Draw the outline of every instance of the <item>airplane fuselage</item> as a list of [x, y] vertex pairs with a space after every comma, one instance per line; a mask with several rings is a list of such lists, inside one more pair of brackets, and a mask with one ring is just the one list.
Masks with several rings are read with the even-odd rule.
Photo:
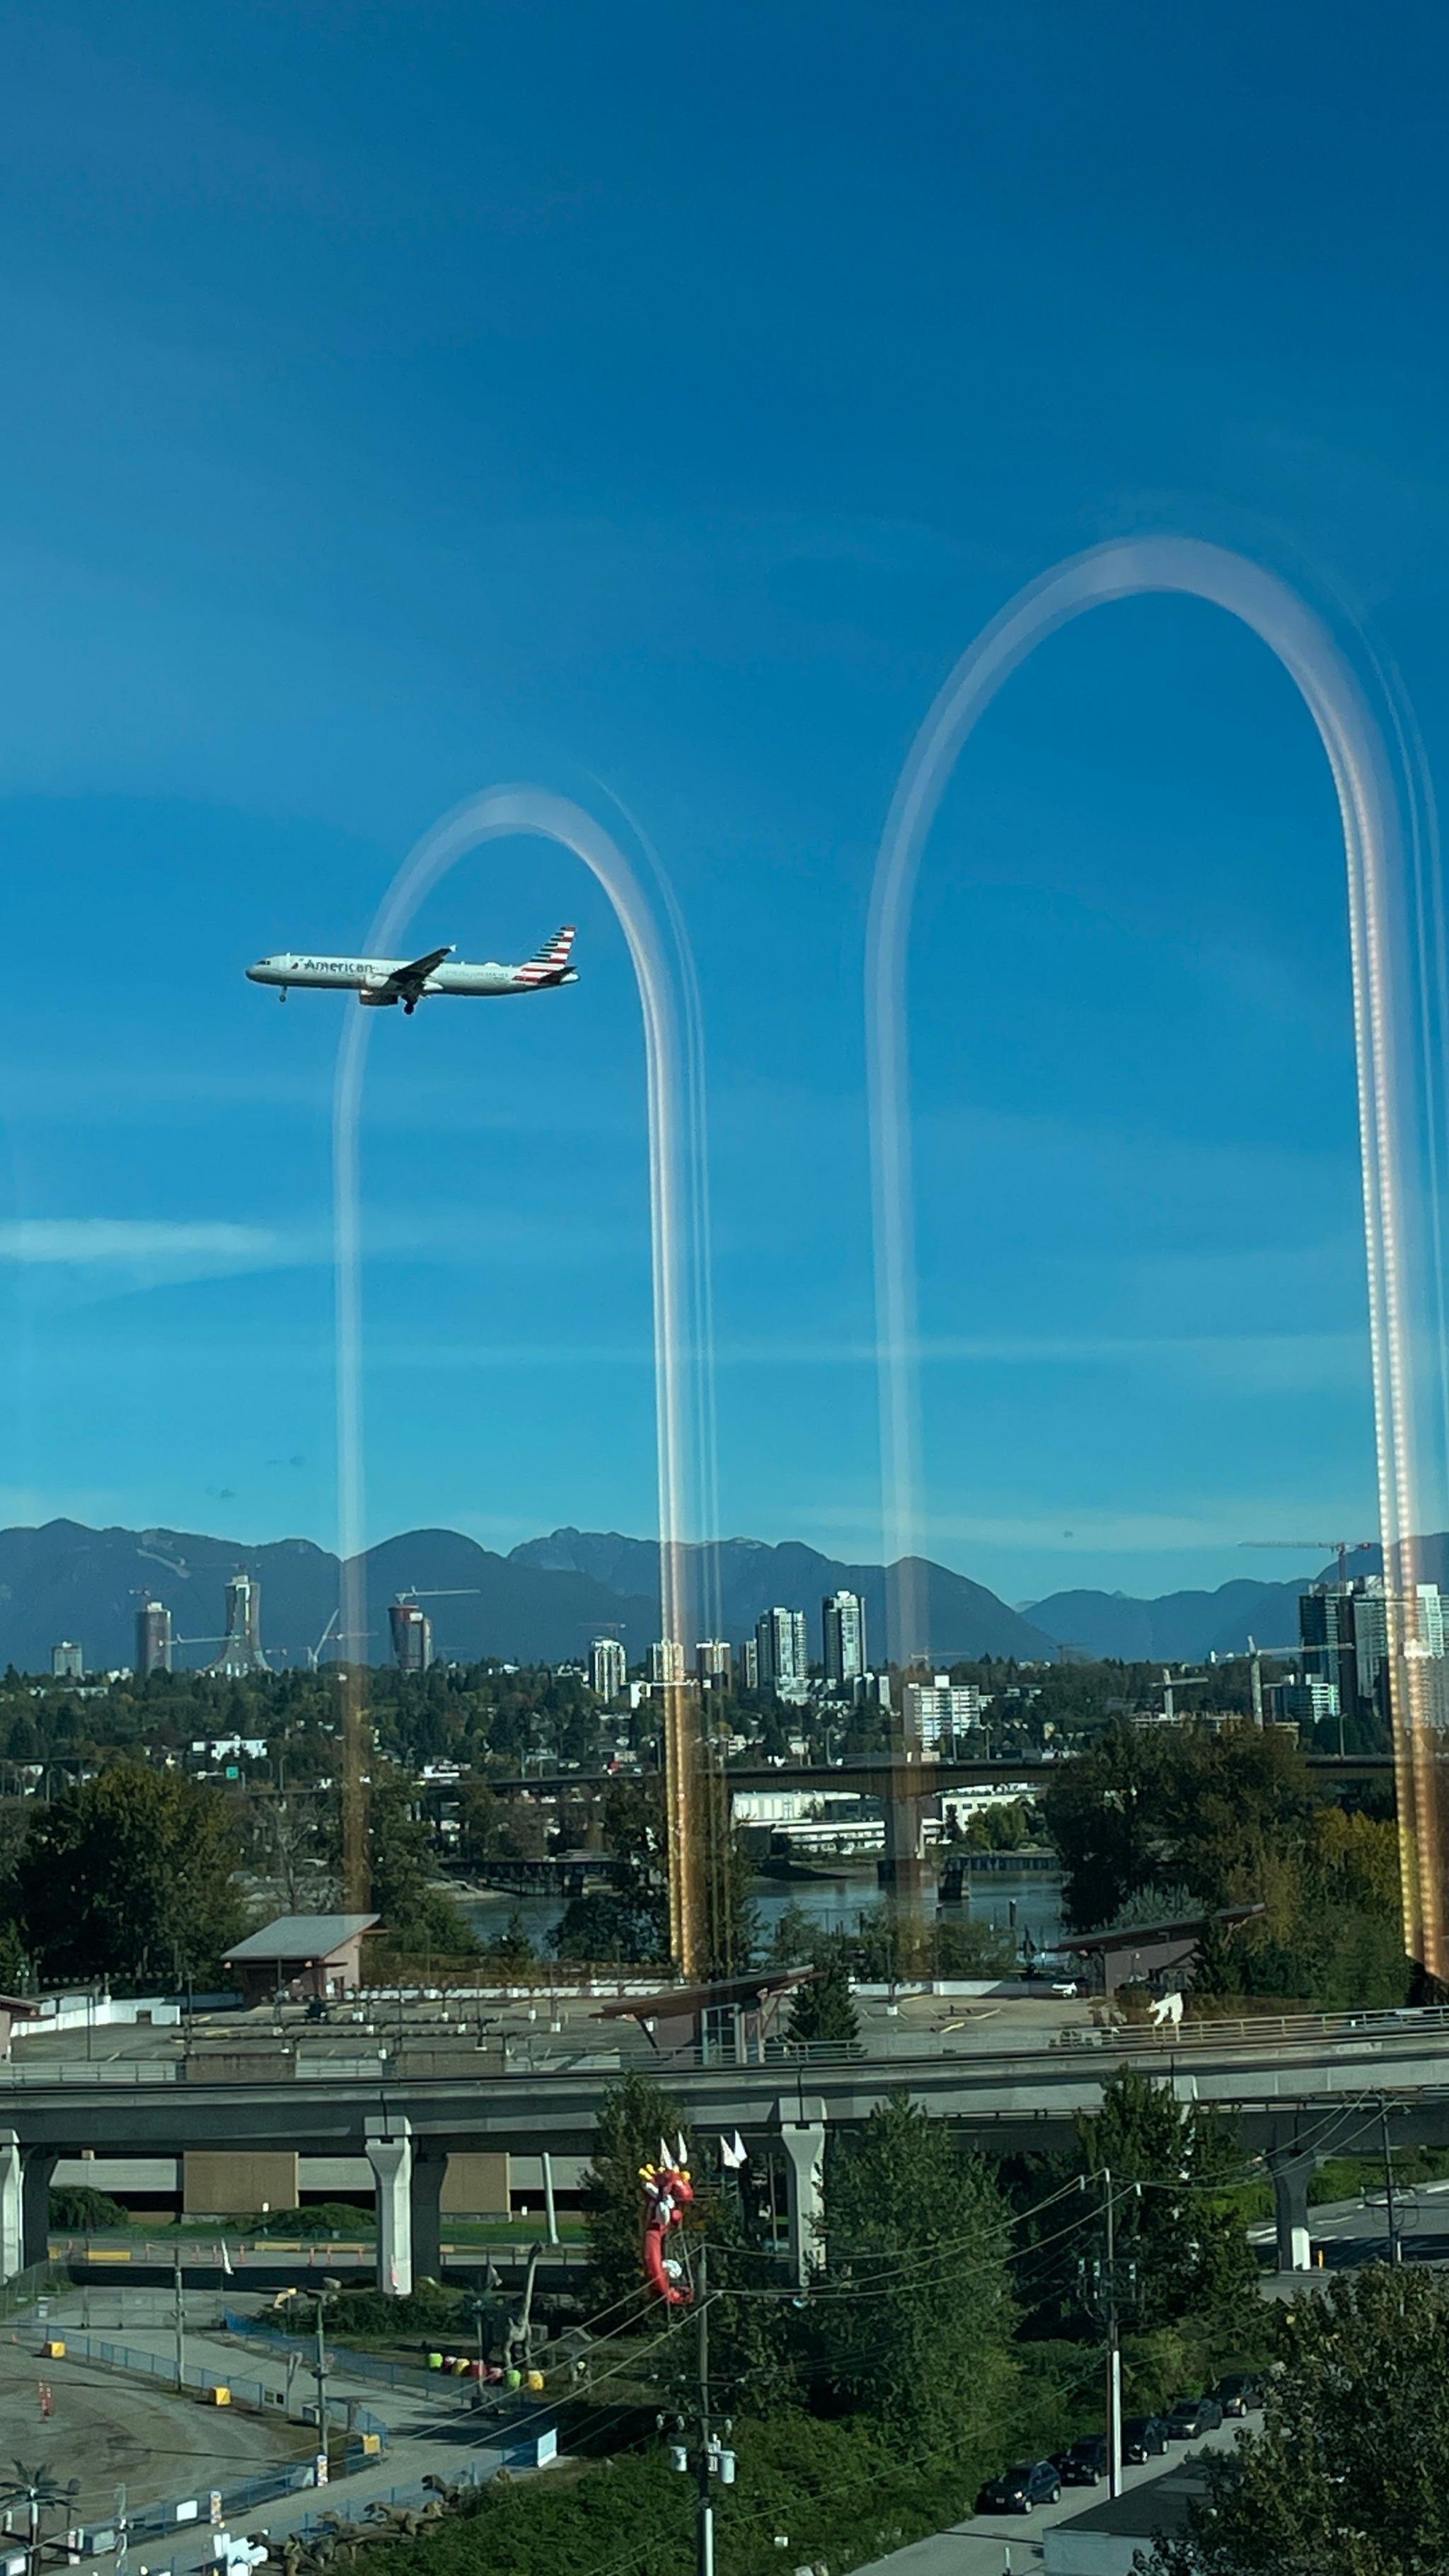
[[453, 962], [451, 949], [438, 948], [410, 960], [327, 956], [287, 952], [261, 958], [245, 971], [250, 981], [279, 988], [282, 1000], [294, 988], [354, 990], [363, 1006], [384, 1007], [399, 1005], [410, 1015], [422, 999], [442, 995], [481, 998], [499, 998], [547, 989], [579, 980], [568, 962], [575, 933], [572, 925], [564, 925], [533, 957], [518, 965], [460, 960]]
[[[246, 970], [249, 981], [284, 988], [339, 988], [396, 1000], [396, 989], [388, 991], [391, 980], [405, 973], [409, 961], [281, 954], [260, 960]], [[425, 996], [444, 994], [478, 997], [500, 997], [539, 990], [539, 981], [524, 980], [519, 968], [498, 963], [461, 961], [437, 966], [422, 981], [418, 990]], [[572, 969], [548, 980], [568, 984], [579, 980]]]

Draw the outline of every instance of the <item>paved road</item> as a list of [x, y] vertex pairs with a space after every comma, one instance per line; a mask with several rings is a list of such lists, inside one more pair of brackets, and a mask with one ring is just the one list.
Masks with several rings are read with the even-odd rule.
[[[1323, 2248], [1326, 2269], [1344, 2269], [1387, 2259], [1388, 2224], [1385, 2197], [1381, 2191], [1343, 2202], [1311, 2205], [1307, 2216], [1313, 2246]], [[1448, 2180], [1402, 2188], [1395, 2195], [1395, 2217], [1401, 2257], [1406, 2262], [1449, 2262], [1449, 2184]], [[1256, 2222], [1248, 2232], [1251, 2244], [1272, 2245], [1275, 2232], [1271, 2222]]]
[[[1030, 2516], [980, 2515], [929, 2537], [857, 2571], [861, 2576], [960, 2576], [1026, 2576], [1042, 2564], [1041, 2531], [1106, 2498], [1105, 2483], [1096, 2489], [1065, 2488], [1059, 2505], [1041, 2507]], [[1179, 2466], [1188, 2454], [1182, 2446], [1173, 2445], [1162, 2459], [1124, 2471], [1124, 2494], [1149, 2485], [1167, 2470]], [[1192, 2447], [1193, 2452], [1230, 2448], [1238, 2428], [1226, 2426]]]

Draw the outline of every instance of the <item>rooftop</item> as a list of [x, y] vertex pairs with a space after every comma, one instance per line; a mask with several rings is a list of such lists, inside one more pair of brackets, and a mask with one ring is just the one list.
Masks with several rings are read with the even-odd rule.
[[325, 1960], [351, 1940], [377, 1925], [381, 1918], [375, 1913], [310, 1914], [284, 1915], [247, 1937], [224, 1954], [226, 1962], [284, 1960]]

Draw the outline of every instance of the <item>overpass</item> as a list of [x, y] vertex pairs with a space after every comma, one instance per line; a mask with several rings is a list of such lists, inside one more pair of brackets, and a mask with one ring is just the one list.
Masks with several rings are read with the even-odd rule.
[[[1168, 2083], [1177, 2101], [1217, 2106], [1236, 2115], [1245, 2148], [1265, 2159], [1273, 2179], [1282, 2268], [1307, 2261], [1307, 2188], [1317, 2160], [1375, 2148], [1387, 2104], [1402, 2143], [1449, 2143], [1449, 2007], [1426, 2011], [1194, 2026], [1170, 2036], [1138, 2031], [1080, 2036], [1070, 2045], [984, 2051], [951, 2032], [910, 2032], [866, 2058], [838, 2050], [783, 2052], [761, 2064], [703, 2064], [696, 2050], [627, 2059], [661, 2075], [697, 2132], [739, 2131], [782, 2151], [793, 2260], [802, 2278], [818, 2238], [823, 2150], [829, 2126], [862, 2122], [881, 2101], [903, 2091], [922, 2108], [951, 2120], [971, 2145], [988, 2154], [1059, 2150], [1075, 2143], [1078, 2119], [1099, 2109], [1105, 2080], [1125, 2063]], [[269, 2058], [251, 2078], [209, 2076], [198, 2063], [138, 2061], [128, 2081], [105, 2069], [42, 2066], [0, 2074], [0, 2279], [44, 2255], [50, 2181], [57, 2159], [91, 2150], [109, 2156], [278, 2148], [319, 2156], [366, 2155], [377, 2182], [379, 2284], [399, 2293], [440, 2266], [442, 2186], [450, 2153], [589, 2154], [600, 2095], [625, 2061], [603, 2046], [545, 2053], [541, 2062], [483, 2074], [463, 2049], [456, 2070], [415, 2075], [347, 2058], [286, 2074]]]

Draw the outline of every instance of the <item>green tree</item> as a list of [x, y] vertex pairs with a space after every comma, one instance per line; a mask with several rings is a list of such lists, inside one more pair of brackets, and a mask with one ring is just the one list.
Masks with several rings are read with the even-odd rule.
[[590, 2287], [599, 2306], [608, 2306], [635, 2291], [644, 2296], [641, 2250], [643, 2199], [641, 2167], [657, 2161], [661, 2139], [672, 2146], [686, 2116], [676, 2100], [650, 2078], [631, 2072], [606, 2090], [598, 2106], [591, 2159], [583, 2178], [583, 2197], [591, 2259]]
[[1281, 2327], [1285, 2361], [1266, 2381], [1263, 2426], [1209, 2464], [1209, 2499], [1192, 2510], [1192, 2531], [1184, 2541], [1159, 2542], [1148, 2564], [1154, 2576], [1440, 2576], [1449, 2562], [1449, 2374], [1443, 2363], [1449, 2332], [1449, 2283], [1442, 2274], [1378, 2267], [1335, 2277], [1323, 2296], [1294, 2302]]
[[[416, 1786], [403, 1772], [382, 1765], [374, 1773], [368, 1797], [368, 1828], [372, 1905], [382, 1918], [381, 1931], [392, 1950], [407, 1956], [432, 1951], [443, 1957], [476, 1957], [479, 1945], [451, 1892], [438, 1882], [438, 1863], [429, 1826], [415, 1810]], [[341, 1861], [340, 1813], [331, 1820], [330, 1839], [334, 1860]]]
[[769, 1963], [774, 1966], [792, 1966], [806, 1964], [815, 1959], [820, 1943], [820, 1929], [796, 1898], [791, 1897], [786, 1903], [776, 1920], [769, 1950]]
[[1325, 1806], [1309, 1816], [1287, 1846], [1266, 1856], [1236, 1884], [1265, 1906], [1262, 1915], [1231, 1930], [1212, 1930], [1194, 1967], [1193, 1988], [1202, 1993], [1271, 1995], [1314, 2003], [1325, 2010], [1401, 2004], [1408, 1999], [1410, 1969], [1403, 1948], [1398, 1832], [1394, 1822]]
[[1292, 1849], [1314, 1807], [1311, 1781], [1302, 1757], [1284, 1734], [1243, 1725], [1219, 1730], [1114, 1728], [1060, 1771], [1041, 1800], [1045, 1823], [1063, 1861], [1065, 1909], [1078, 1930], [1115, 1923], [1141, 1892], [1155, 1884], [1180, 1884], [1205, 1908], [1219, 1908], [1260, 1877], [1269, 1860]]
[[631, 1885], [622, 1889], [594, 1888], [570, 1899], [560, 1921], [548, 1935], [550, 1946], [560, 1959], [597, 1964], [649, 1964], [666, 1960], [668, 1943], [667, 1901], [662, 1892]]
[[23, 1934], [43, 1978], [50, 1980], [106, 1978], [135, 1989], [217, 1980], [222, 1953], [243, 1929], [244, 1916], [235, 1885], [236, 1835], [228, 1804], [218, 1793], [171, 1772], [157, 1772], [126, 1760], [60, 1795], [33, 1824], [14, 1871]]
[[537, 1965], [537, 1955], [525, 1927], [521, 1912], [514, 1907], [501, 1933], [495, 1934], [482, 1945], [482, 1955], [487, 1964], [504, 1970], [523, 1969]]
[[1011, 2346], [1016, 2317], [1008, 2265], [1010, 2214], [984, 2162], [962, 2151], [949, 2128], [898, 2096], [875, 2108], [862, 2128], [831, 2139], [825, 2173], [826, 2270], [815, 2304], [825, 2376], [844, 2409], [861, 2411], [919, 2452], [949, 2437], [968, 2444], [1009, 2398], [1013, 2375]]
[[1255, 2295], [1256, 2268], [1231, 2187], [1242, 2175], [1242, 2156], [1234, 2126], [1216, 2111], [1176, 2102], [1169, 2085], [1124, 2066], [1104, 2085], [1100, 2112], [1079, 2122], [1084, 2168], [1099, 2200], [1105, 2196], [1100, 2179], [1110, 2171], [1118, 2261], [1136, 2267], [1135, 2322], [1144, 2328], [1193, 2316], [1231, 2336]]
[[854, 2053], [859, 2047], [859, 2022], [846, 1963], [837, 1946], [832, 1948], [823, 1958], [812, 1981], [794, 1990], [787, 2028], [787, 2039], [794, 2046], [831, 2047]]

